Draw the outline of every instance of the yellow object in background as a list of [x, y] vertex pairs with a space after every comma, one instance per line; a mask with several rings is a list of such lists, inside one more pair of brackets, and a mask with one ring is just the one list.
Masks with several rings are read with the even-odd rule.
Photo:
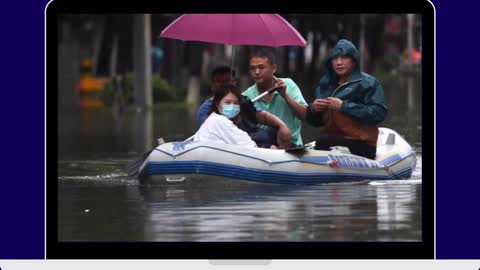
[[108, 78], [102, 78], [84, 77], [86, 78], [81, 78], [77, 83], [77, 91], [82, 92], [95, 92], [101, 90], [106, 82], [108, 81]]
[[80, 78], [77, 82], [76, 87], [75, 87], [78, 94], [78, 105], [82, 108], [98, 108], [104, 106], [103, 102], [100, 99], [97, 94], [104, 86], [104, 85], [108, 80], [108, 78], [97, 78], [93, 77], [92, 72], [92, 60], [88, 57], [84, 57], [81, 62]]

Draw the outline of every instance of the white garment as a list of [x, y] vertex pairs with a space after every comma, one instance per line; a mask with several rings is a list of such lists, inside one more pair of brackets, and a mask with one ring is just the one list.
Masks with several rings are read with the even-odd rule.
[[256, 144], [250, 137], [246, 132], [240, 129], [230, 120], [224, 116], [216, 113], [212, 112], [206, 119], [194, 136], [194, 141], [211, 142], [217, 142], [229, 144], [234, 144], [254, 147], [258, 146]]

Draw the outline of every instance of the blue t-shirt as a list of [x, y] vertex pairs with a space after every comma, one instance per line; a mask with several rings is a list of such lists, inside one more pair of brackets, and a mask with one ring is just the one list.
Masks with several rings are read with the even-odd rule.
[[202, 103], [197, 112], [197, 116], [196, 117], [197, 121], [200, 125], [203, 124], [203, 123], [208, 116], [208, 111], [209, 113], [213, 100], [211, 99], [207, 99]]

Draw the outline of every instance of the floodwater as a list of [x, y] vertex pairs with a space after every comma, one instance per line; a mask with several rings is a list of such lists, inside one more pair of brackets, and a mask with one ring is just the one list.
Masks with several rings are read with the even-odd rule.
[[[162, 137], [165, 141], [184, 140], [194, 133], [197, 127], [193, 119], [194, 112], [187, 109], [167, 109], [150, 112], [127, 111], [122, 113], [109, 109], [67, 110], [59, 114], [58, 153], [58, 236], [60, 241], [421, 241], [422, 180], [421, 129], [414, 117], [398, 117], [398, 119], [410, 119], [408, 123], [397, 122], [393, 116], [384, 126], [395, 129], [407, 139], [417, 151], [417, 166], [410, 180], [392, 181], [366, 181], [324, 184], [305, 186], [262, 184], [236, 180], [213, 178], [205, 176], [186, 181], [195, 184], [167, 184], [143, 186], [134, 178], [129, 178], [123, 168], [134, 158], [153, 147], [157, 138]], [[305, 128], [303, 134], [305, 144], [314, 138], [314, 129]]]

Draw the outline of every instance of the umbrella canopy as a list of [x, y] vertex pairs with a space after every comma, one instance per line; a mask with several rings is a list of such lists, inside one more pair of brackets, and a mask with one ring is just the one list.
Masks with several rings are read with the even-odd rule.
[[306, 43], [305, 39], [301, 36], [295, 28], [278, 14], [184, 14], [174, 21], [163, 30], [160, 36], [166, 38], [171, 38], [186, 41], [200, 41], [232, 45], [255, 45], [275, 47], [284, 46], [300, 46], [305, 47]]

